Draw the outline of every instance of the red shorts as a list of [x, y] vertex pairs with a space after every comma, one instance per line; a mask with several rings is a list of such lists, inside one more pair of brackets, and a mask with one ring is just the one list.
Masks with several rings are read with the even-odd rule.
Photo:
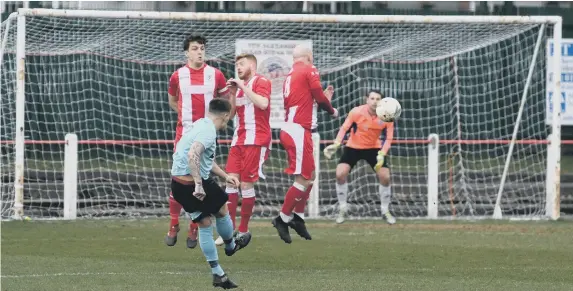
[[288, 167], [285, 171], [285, 173], [293, 175], [301, 175], [306, 179], [311, 179], [315, 170], [315, 162], [313, 152], [313, 144], [311, 131], [302, 127], [301, 125], [293, 123], [285, 123], [282, 128], [280, 134], [280, 141], [287, 153], [288, 157]]
[[259, 177], [264, 179], [265, 177], [262, 171], [263, 162], [267, 160], [270, 151], [265, 146], [251, 145], [237, 145], [231, 147], [229, 153], [226, 166], [226, 172], [230, 173], [239, 174], [239, 178], [241, 182], [247, 182], [252, 183], [258, 181]]

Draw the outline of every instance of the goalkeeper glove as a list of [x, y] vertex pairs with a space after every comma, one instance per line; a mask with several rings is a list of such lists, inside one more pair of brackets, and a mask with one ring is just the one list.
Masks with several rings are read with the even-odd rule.
[[374, 169], [376, 172], [382, 167], [384, 163], [385, 155], [382, 150], [380, 150], [377, 155], [377, 162], [374, 168]]
[[331, 159], [333, 155], [338, 149], [341, 145], [340, 142], [336, 142], [335, 140], [335, 143], [326, 147], [323, 152], [325, 157], [329, 160]]

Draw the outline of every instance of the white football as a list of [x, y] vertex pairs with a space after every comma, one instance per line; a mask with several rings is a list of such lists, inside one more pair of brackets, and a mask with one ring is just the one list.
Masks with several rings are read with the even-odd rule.
[[394, 98], [390, 97], [386, 97], [379, 101], [377, 105], [376, 112], [378, 118], [385, 122], [392, 122], [399, 118], [401, 114], [401, 106], [399, 102]]

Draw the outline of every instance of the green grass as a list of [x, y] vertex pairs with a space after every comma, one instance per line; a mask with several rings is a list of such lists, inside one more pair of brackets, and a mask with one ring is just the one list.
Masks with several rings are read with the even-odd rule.
[[[107, 170], [127, 172], [140, 171], [152, 169], [167, 169], [170, 165], [170, 157], [166, 156], [163, 158], [152, 158], [130, 157], [114, 160], [112, 156], [105, 159], [80, 160], [78, 166], [80, 170]], [[440, 171], [447, 172], [452, 164], [457, 165], [461, 162], [466, 170], [482, 170], [492, 172], [502, 173], [505, 162], [505, 157], [493, 158], [487, 159], [465, 155], [463, 160], [456, 158], [448, 160], [448, 157], [442, 156], [440, 162]], [[390, 157], [392, 171], [411, 172], [426, 172], [427, 160], [423, 157]], [[523, 172], [538, 173], [546, 171], [546, 166], [545, 162], [536, 157], [529, 157], [519, 160], [516, 159], [512, 160], [509, 173]], [[63, 161], [26, 159], [26, 168], [30, 170], [51, 171], [63, 171]], [[275, 171], [282, 172], [284, 168], [285, 157], [278, 159], [272, 156], [265, 164], [265, 171]], [[561, 164], [562, 170], [562, 174], [573, 174], [573, 156], [562, 156]], [[334, 171], [339, 158], [334, 158], [331, 160], [321, 159], [321, 170], [329, 169]], [[219, 159], [218, 162], [224, 165], [225, 159]], [[1, 171], [12, 171], [12, 169], [5, 168]]]
[[[220, 256], [221, 265], [243, 290], [314, 290], [505, 290], [573, 290], [573, 222], [426, 222], [410, 221], [388, 226], [379, 221], [351, 222], [341, 225], [326, 221], [308, 223], [314, 240], [304, 241], [297, 237], [291, 245], [284, 244], [278, 237], [268, 220], [257, 220], [252, 225], [253, 239], [250, 246], [232, 257]], [[62, 222], [2, 222], [2, 290], [211, 290], [209, 269], [199, 249], [191, 250], [185, 248], [185, 231], [180, 232], [180, 242], [174, 247], [166, 247], [163, 242], [168, 219], [155, 220], [105, 220]]]

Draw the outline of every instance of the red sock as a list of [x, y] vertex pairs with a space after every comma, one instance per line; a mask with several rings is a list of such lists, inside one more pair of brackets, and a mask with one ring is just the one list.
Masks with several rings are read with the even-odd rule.
[[233, 229], [235, 229], [236, 223], [236, 216], [238, 204], [238, 193], [228, 193], [228, 206], [229, 214], [233, 224]]
[[179, 218], [182, 207], [172, 196], [172, 194], [170, 194], [169, 201], [169, 210], [171, 219], [170, 226], [178, 225], [179, 223]]
[[305, 212], [306, 204], [309, 198], [311, 190], [312, 190], [312, 183], [307, 189], [305, 192], [304, 196], [303, 196], [301, 201], [297, 202], [294, 208], [294, 212], [298, 214], [304, 214]]
[[197, 230], [198, 228], [198, 224], [194, 222], [190, 222], [189, 229], [189, 234], [190, 236], [196, 234], [194, 235], [198, 234], [195, 232], [194, 234], [193, 230]]
[[285, 196], [284, 202], [281, 211], [284, 215], [290, 216], [295, 206], [298, 202], [302, 201], [305, 194], [306, 193], [302, 191], [293, 185], [288, 190]]
[[255, 204], [255, 197], [243, 197], [242, 201], [241, 214], [241, 220], [239, 228], [239, 232], [244, 233], [248, 232], [248, 224], [250, 219], [252, 215]]

